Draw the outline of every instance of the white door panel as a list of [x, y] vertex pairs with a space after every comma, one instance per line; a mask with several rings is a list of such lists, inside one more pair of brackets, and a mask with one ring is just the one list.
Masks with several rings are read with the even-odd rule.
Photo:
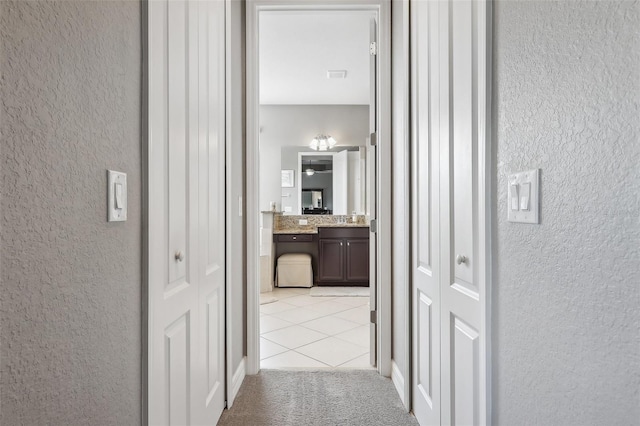
[[479, 336], [478, 331], [468, 325], [457, 317], [453, 317], [452, 355], [453, 359], [451, 373], [453, 384], [453, 402], [451, 424], [468, 425], [479, 425], [478, 383], [479, 367]]
[[[164, 409], [165, 413], [155, 413], [158, 414], [165, 414], [165, 421], [168, 420], [168, 424], [175, 425], [183, 424], [185, 425], [190, 423], [190, 403], [188, 398], [190, 386], [190, 375], [188, 369], [189, 361], [191, 354], [189, 349], [191, 337], [190, 334], [191, 326], [188, 313], [178, 318], [173, 324], [168, 326], [165, 332], [166, 364], [166, 370], [167, 382], [172, 384], [168, 387], [168, 400]], [[157, 424], [156, 418], [150, 419], [151, 424]]]
[[149, 359], [148, 418], [151, 425], [215, 424], [224, 407], [224, 345], [225, 293], [224, 222], [225, 218], [224, 83], [224, 3], [174, 0], [148, 2], [149, 32], [149, 239]]

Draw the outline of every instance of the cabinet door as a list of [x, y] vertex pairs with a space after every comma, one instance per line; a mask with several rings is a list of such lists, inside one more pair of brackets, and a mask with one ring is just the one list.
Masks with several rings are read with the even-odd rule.
[[346, 239], [346, 281], [369, 281], [369, 243], [368, 239]]
[[321, 239], [319, 242], [319, 266], [318, 281], [344, 281], [344, 243], [342, 239]]

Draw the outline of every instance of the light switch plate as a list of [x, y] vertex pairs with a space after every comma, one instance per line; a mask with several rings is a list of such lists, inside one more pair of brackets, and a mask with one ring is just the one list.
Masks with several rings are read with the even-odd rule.
[[127, 188], [126, 173], [108, 170], [108, 222], [126, 221], [127, 217]]
[[[539, 224], [539, 189], [540, 169], [535, 169], [509, 175], [508, 180], [508, 204], [507, 209], [509, 222], [522, 223]], [[517, 208], [513, 208], [512, 201], [515, 196], [518, 199]], [[528, 196], [528, 202], [522, 198]], [[518, 194], [513, 194], [515, 188]], [[526, 183], [529, 186], [527, 191]]]

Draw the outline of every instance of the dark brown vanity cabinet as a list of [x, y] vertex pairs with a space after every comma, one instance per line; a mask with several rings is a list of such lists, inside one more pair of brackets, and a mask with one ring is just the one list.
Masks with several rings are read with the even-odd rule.
[[343, 227], [325, 228], [319, 227], [318, 232], [318, 270], [317, 285], [326, 285], [369, 286], [369, 228], [363, 227]]

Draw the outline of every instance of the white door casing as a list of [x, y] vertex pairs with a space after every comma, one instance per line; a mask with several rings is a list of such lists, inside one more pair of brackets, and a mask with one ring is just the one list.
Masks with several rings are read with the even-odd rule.
[[[368, 168], [367, 172], [367, 185], [368, 191], [366, 211], [371, 219], [377, 219], [377, 170], [378, 166], [377, 149], [377, 118], [378, 114], [377, 101], [377, 88], [378, 84], [377, 77], [378, 55], [377, 22], [376, 17], [370, 18], [369, 33], [370, 48], [369, 61], [369, 126], [370, 138], [367, 144], [366, 151]], [[369, 247], [370, 264], [369, 269], [370, 300], [369, 304], [370, 311], [376, 311], [376, 322], [370, 322], [370, 345], [369, 356], [371, 365], [375, 367], [378, 356], [377, 327], [378, 320], [377, 315], [377, 298], [378, 294], [377, 287], [377, 268], [378, 264], [377, 253], [378, 241], [377, 232], [370, 232]]]
[[[489, 403], [489, 335], [487, 327], [490, 307], [488, 286], [489, 280], [490, 226], [488, 209], [490, 196], [489, 177], [489, 77], [490, 3], [483, 0], [449, 0], [444, 1], [415, 2], [412, 8], [413, 80], [416, 96], [413, 105], [414, 206], [413, 217], [414, 234], [413, 273], [413, 393], [414, 411], [421, 424], [486, 424], [490, 422]], [[438, 243], [429, 243], [432, 256], [426, 256], [425, 235], [434, 238], [439, 233]], [[434, 396], [425, 397], [425, 371], [431, 372], [429, 384]], [[431, 172], [423, 176], [425, 163], [431, 168]], [[432, 269], [420, 266], [426, 262]], [[415, 25], [426, 21], [429, 25]]]
[[391, 202], [390, 83], [390, 2], [386, 0], [363, 0], [359, 2], [318, 0], [247, 0], [246, 12], [247, 84], [247, 128], [246, 173], [247, 193], [246, 206], [247, 254], [247, 374], [257, 374], [260, 368], [259, 351], [259, 272], [258, 264], [259, 254], [259, 207], [255, 196], [259, 190], [259, 124], [258, 29], [260, 13], [264, 11], [329, 10], [349, 12], [366, 10], [376, 13], [378, 25], [378, 43], [376, 61], [378, 74], [376, 83], [378, 104], [376, 115], [378, 146], [376, 186], [379, 199], [389, 201], [376, 206], [376, 212], [366, 212], [372, 217], [377, 216], [378, 232], [375, 239], [376, 263], [377, 291], [375, 296], [377, 316], [376, 347], [376, 363], [379, 374], [389, 377], [391, 373], [391, 258], [387, 248], [391, 246]]
[[225, 148], [224, 2], [197, 2], [172, 0], [148, 2], [148, 108], [149, 112], [148, 143], [148, 212], [149, 220], [148, 245], [148, 420], [152, 425], [215, 424], [224, 407], [225, 393]]

